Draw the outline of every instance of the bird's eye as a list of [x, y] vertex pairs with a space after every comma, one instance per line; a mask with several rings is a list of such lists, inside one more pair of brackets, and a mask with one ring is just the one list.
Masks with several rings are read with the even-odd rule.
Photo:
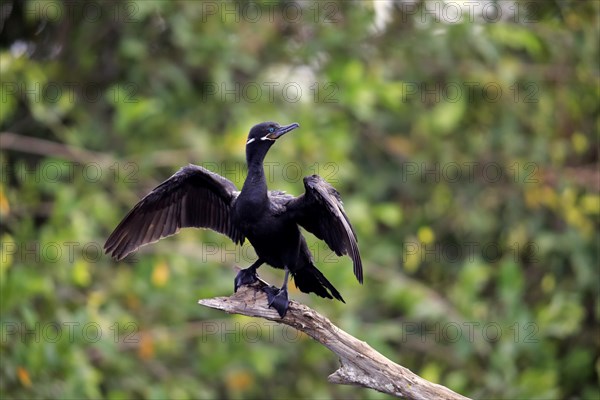
[[269, 130], [269, 132], [272, 132], [270, 133], [274, 132], [274, 128], [272, 127], [270, 127]]

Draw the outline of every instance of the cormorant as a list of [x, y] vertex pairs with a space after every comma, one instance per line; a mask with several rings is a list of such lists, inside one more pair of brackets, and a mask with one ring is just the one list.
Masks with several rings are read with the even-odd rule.
[[180, 228], [189, 227], [209, 228], [226, 235], [239, 245], [247, 238], [255, 249], [258, 259], [249, 267], [238, 272], [234, 282], [235, 292], [242, 285], [255, 283], [258, 278], [255, 270], [264, 263], [286, 271], [282, 288], [265, 287], [269, 303], [283, 319], [288, 309], [287, 283], [290, 272], [298, 289], [306, 293], [312, 292], [324, 298], [335, 298], [343, 302], [342, 296], [317, 268], [299, 227], [304, 228], [326, 243], [339, 256], [346, 254], [353, 260], [354, 273], [359, 282], [363, 282], [362, 264], [355, 233], [344, 211], [339, 193], [328, 183], [316, 174], [304, 178], [305, 194], [296, 197], [277, 191], [268, 191], [263, 166], [263, 161], [268, 151], [278, 138], [300, 126], [296, 123], [282, 126], [274, 122], [265, 122], [255, 126], [250, 130], [246, 144], [246, 154], [248, 174], [241, 191], [229, 180], [200, 166], [189, 164], [154, 189], [133, 207], [110, 235], [104, 247], [106, 253], [119, 260], [140, 247], [176, 233]]

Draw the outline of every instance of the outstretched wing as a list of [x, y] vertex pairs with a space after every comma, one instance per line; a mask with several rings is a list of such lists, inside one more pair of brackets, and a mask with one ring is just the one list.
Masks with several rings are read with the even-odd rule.
[[357, 243], [356, 235], [345, 213], [339, 192], [318, 175], [312, 175], [304, 178], [305, 194], [300, 196], [289, 202], [287, 206], [290, 213], [297, 223], [320, 239], [325, 241], [330, 248], [339, 256], [346, 254], [353, 260], [354, 273], [359, 282], [363, 283], [362, 263]]
[[143, 245], [155, 242], [164, 237], [172, 235], [178, 232], [180, 228], [189, 227], [209, 228], [226, 235], [239, 244], [243, 243], [245, 237], [233, 226], [231, 213], [233, 201], [239, 193], [231, 181], [202, 167], [190, 164], [180, 170], [153, 190], [135, 205], [119, 224], [108, 238], [104, 247], [106, 253], [119, 260], [123, 258]]

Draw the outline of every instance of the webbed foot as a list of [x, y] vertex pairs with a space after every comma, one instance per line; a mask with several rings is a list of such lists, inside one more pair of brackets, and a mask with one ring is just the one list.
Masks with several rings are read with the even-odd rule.
[[289, 305], [287, 289], [285, 288], [280, 289], [272, 286], [263, 288], [263, 291], [267, 294], [268, 300], [268, 305], [276, 310], [282, 319], [286, 315]]
[[243, 285], [249, 285], [254, 283], [258, 281], [258, 277], [256, 273], [256, 268], [249, 267], [245, 269], [240, 270], [236, 276], [234, 282], [234, 293]]

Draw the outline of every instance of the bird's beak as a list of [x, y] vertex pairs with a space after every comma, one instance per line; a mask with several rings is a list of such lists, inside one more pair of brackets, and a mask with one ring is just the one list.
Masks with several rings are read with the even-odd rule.
[[299, 123], [292, 123], [292, 124], [284, 126], [279, 127], [276, 131], [267, 135], [268, 138], [273, 140], [277, 139], [287, 133], [299, 127]]

